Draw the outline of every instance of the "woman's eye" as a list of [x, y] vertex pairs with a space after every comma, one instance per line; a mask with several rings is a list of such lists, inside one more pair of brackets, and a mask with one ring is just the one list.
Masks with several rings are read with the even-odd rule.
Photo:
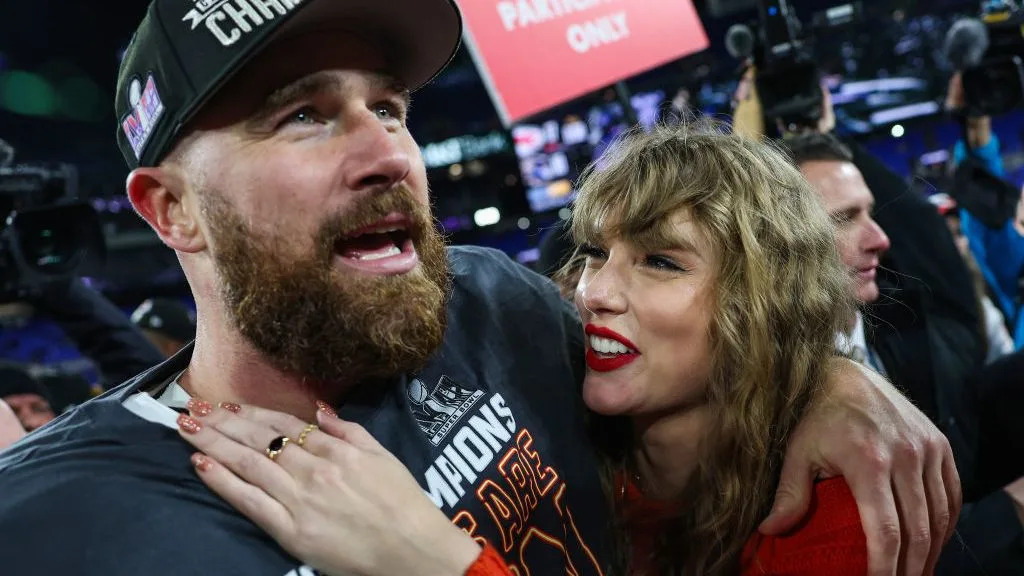
[[685, 269], [680, 266], [670, 259], [662, 256], [651, 255], [645, 258], [644, 265], [650, 268], [657, 270], [676, 272], [685, 272]]
[[582, 244], [579, 248], [579, 254], [591, 259], [606, 259], [606, 253], [602, 249], [590, 244]]

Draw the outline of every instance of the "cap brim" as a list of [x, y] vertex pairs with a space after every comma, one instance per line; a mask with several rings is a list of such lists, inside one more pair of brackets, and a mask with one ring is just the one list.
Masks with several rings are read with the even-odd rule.
[[282, 36], [289, 36], [304, 30], [358, 26], [359, 33], [373, 40], [379, 39], [389, 58], [392, 70], [387, 71], [406, 84], [410, 90], [416, 90], [434, 79], [455, 56], [461, 40], [462, 20], [454, 0], [306, 0], [305, 5], [279, 27], [262, 46], [264, 47]]

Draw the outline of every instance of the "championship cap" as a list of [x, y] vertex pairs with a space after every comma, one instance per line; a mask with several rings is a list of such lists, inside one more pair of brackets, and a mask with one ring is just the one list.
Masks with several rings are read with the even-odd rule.
[[225, 83], [275, 38], [292, 35], [305, 30], [332, 29], [332, 24], [342, 25], [370, 38], [379, 39], [389, 61], [389, 72], [414, 91], [430, 81], [452, 60], [461, 40], [462, 19], [454, 0], [153, 0], [124, 55], [118, 75], [115, 110], [118, 121], [117, 142], [130, 168], [156, 165], [171, 149], [182, 128]]

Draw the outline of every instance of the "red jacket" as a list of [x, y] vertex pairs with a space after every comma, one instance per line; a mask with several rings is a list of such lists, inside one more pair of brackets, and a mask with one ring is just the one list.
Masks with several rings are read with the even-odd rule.
[[[790, 533], [780, 537], [765, 537], [757, 533], [749, 539], [744, 550], [741, 565], [741, 576], [811, 576], [825, 574], [833, 576], [862, 576], [867, 574], [867, 550], [866, 541], [855, 500], [843, 478], [834, 478], [816, 483], [808, 517]], [[638, 524], [631, 535], [634, 545], [634, 558], [646, 558], [652, 550], [661, 525], [658, 519], [667, 516], [669, 511], [664, 504], [647, 500], [633, 484], [626, 486], [625, 498], [635, 514], [640, 514], [648, 521]], [[468, 572], [466, 576], [510, 576], [511, 572], [496, 551], [488, 546]], [[634, 568], [635, 573], [654, 574], [647, 567], [641, 565]]]

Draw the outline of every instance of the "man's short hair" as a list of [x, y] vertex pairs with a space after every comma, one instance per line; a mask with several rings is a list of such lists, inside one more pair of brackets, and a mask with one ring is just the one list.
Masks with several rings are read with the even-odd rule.
[[813, 133], [807, 133], [793, 136], [785, 139], [783, 143], [788, 150], [794, 164], [798, 167], [808, 162], [820, 161], [853, 162], [854, 156], [851, 150], [837, 138], [829, 134]]

